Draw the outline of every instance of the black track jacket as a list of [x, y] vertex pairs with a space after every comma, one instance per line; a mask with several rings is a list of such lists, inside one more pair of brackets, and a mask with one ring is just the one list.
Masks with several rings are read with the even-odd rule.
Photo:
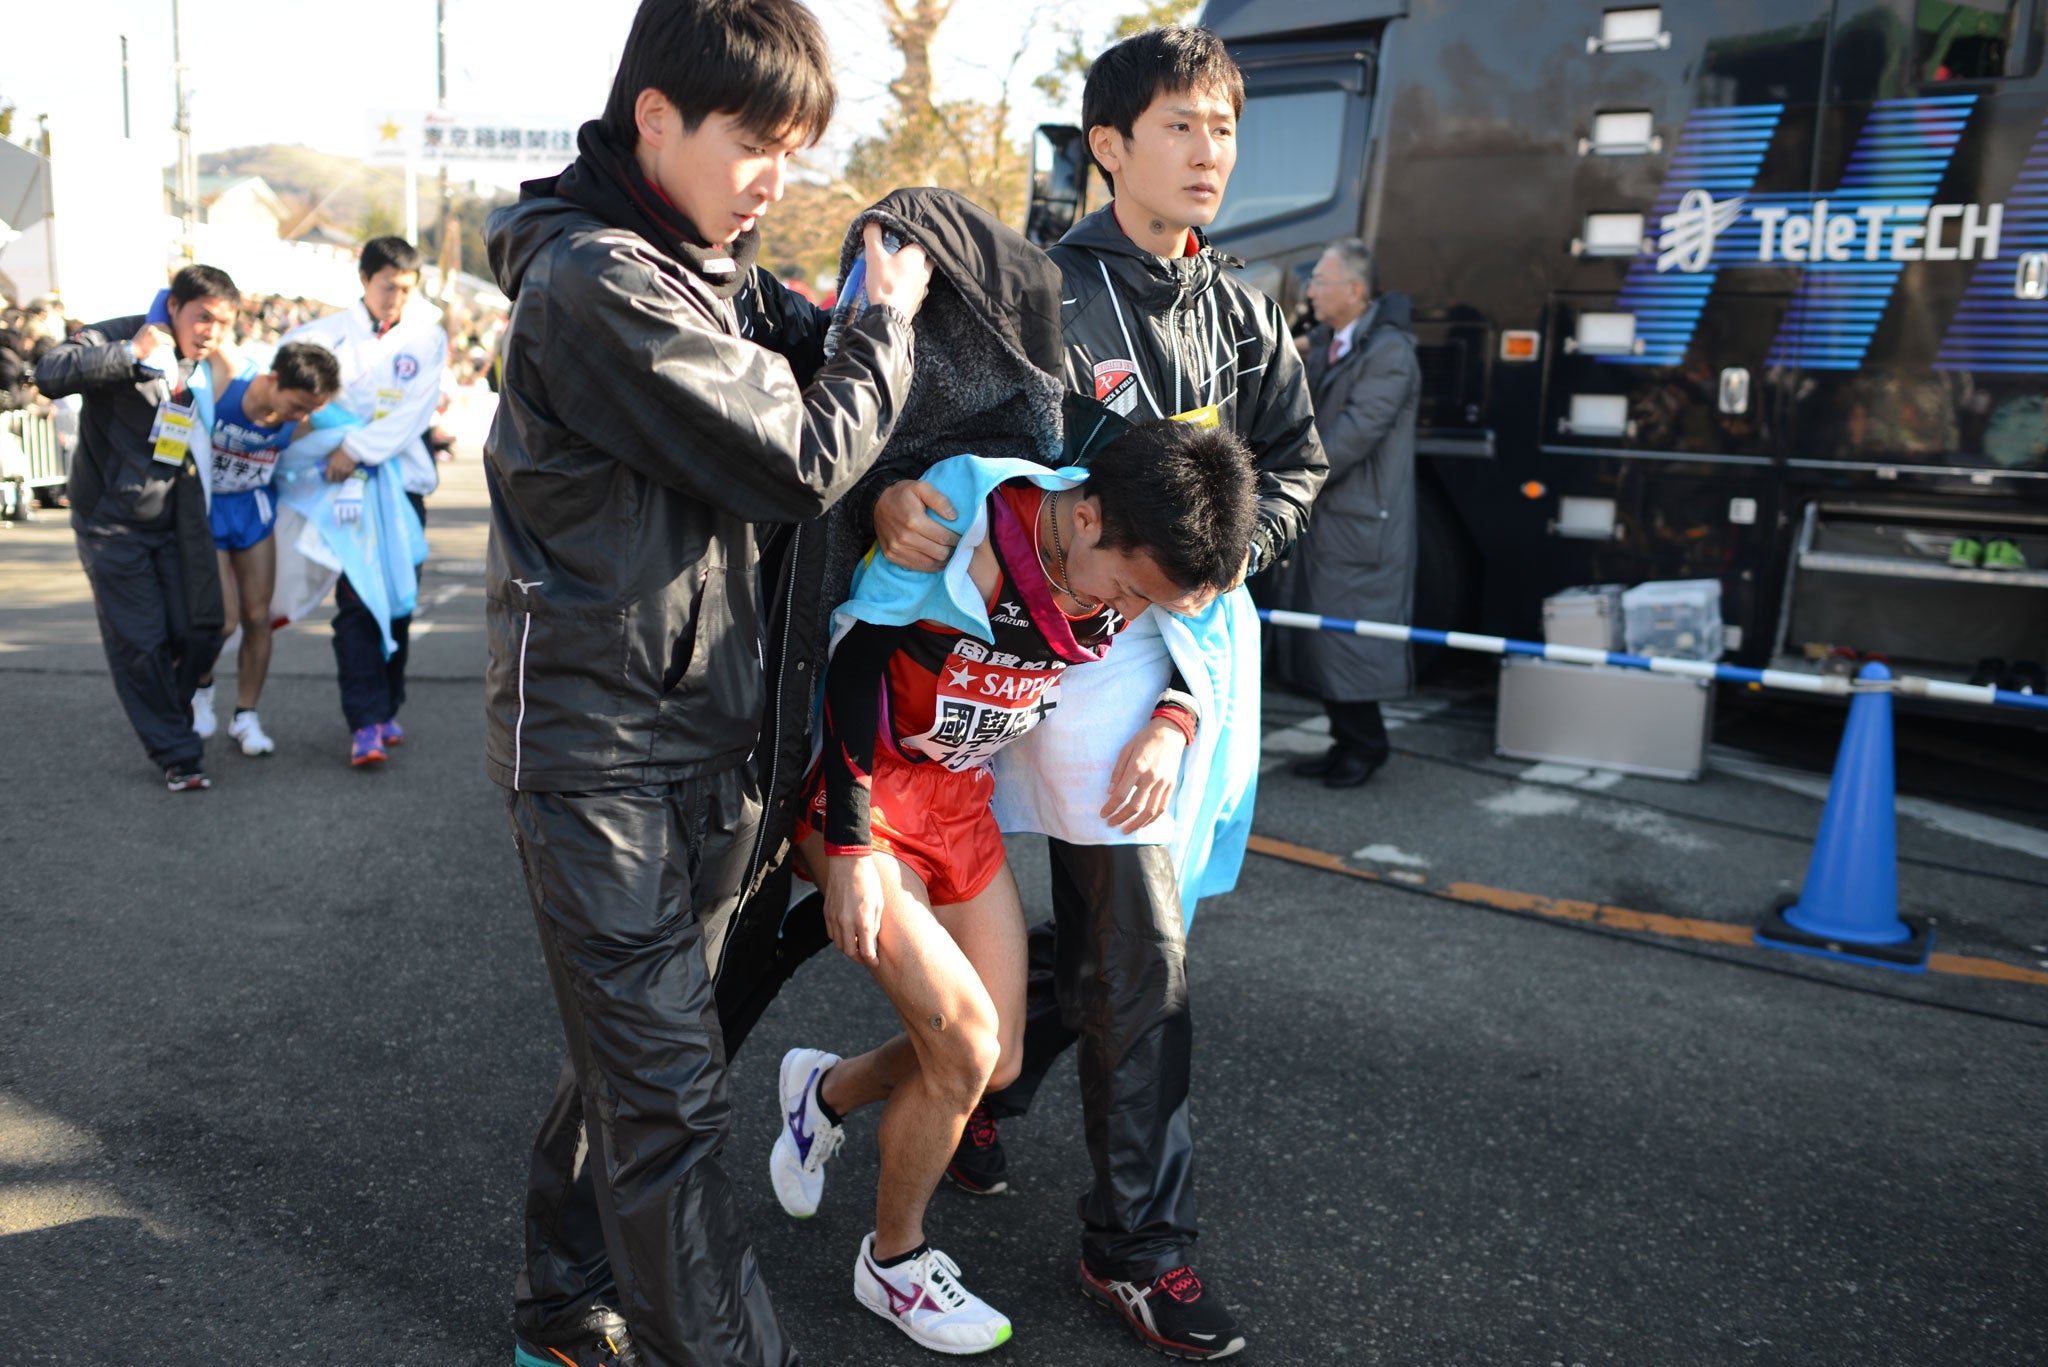
[[1276, 564], [1306, 528], [1309, 509], [1328, 472], [1303, 367], [1277, 303], [1226, 269], [1229, 261], [1197, 232], [1200, 251], [1178, 259], [1164, 259], [1132, 243], [1117, 222], [1113, 204], [1081, 219], [1048, 253], [1063, 275], [1062, 313], [1068, 385], [1137, 423], [1215, 405], [1221, 423], [1248, 442], [1259, 468], [1258, 566]]
[[777, 335], [775, 351], [742, 334], [772, 322], [779, 333], [823, 321], [756, 269], [747, 315], [671, 254], [561, 198], [534, 193], [492, 215], [486, 230], [493, 270], [514, 305], [504, 342], [500, 404], [486, 448], [492, 530], [487, 568], [487, 768], [496, 783], [517, 790], [574, 791], [663, 783], [739, 766], [757, 743], [767, 694], [755, 524], [813, 519], [854, 486], [883, 448], [910, 387], [913, 338], [900, 313], [871, 307], [847, 331], [839, 354], [802, 387], [787, 355], [817, 349], [806, 338]]

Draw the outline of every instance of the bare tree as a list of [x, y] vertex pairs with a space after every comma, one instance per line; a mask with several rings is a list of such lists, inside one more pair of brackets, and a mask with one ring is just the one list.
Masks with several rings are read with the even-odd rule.
[[907, 120], [919, 117], [934, 106], [934, 78], [930, 52], [939, 30], [951, 12], [956, 0], [878, 0], [891, 41], [904, 60], [903, 72], [889, 87], [898, 102], [899, 117]]

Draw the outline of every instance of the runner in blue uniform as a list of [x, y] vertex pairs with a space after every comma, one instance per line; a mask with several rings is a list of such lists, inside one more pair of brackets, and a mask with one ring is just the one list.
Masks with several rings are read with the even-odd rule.
[[[269, 665], [272, 643], [271, 600], [276, 574], [276, 549], [272, 534], [277, 509], [270, 488], [280, 450], [291, 441], [298, 426], [340, 390], [339, 364], [327, 350], [304, 342], [280, 346], [268, 373], [248, 363], [225, 385], [216, 373], [217, 398], [212, 430], [211, 524], [219, 557], [227, 623], [239, 622], [243, 633], [238, 655], [236, 710], [228, 730], [247, 756], [270, 754], [275, 745], [263, 730], [256, 710]], [[200, 696], [211, 714], [211, 678], [201, 685]], [[221, 361], [216, 372], [233, 368]]]

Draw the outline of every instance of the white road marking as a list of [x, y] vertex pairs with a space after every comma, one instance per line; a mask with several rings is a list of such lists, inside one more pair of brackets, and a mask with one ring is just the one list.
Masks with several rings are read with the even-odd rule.
[[1548, 783], [1513, 788], [1480, 801], [1477, 805], [1491, 814], [1512, 820], [1527, 817], [1574, 816], [1676, 852], [1697, 853], [1715, 848], [1712, 842], [1688, 831], [1659, 811], [1601, 803], [1588, 805], [1579, 798]]
[[467, 586], [458, 584], [447, 586], [437, 590], [426, 597], [425, 601], [428, 606], [438, 606], [443, 605], [467, 591]]
[[[1325, 714], [1306, 718], [1289, 726], [1266, 732], [1262, 739], [1261, 774], [1268, 773], [1285, 765], [1294, 758], [1322, 754], [1330, 745], [1329, 719]], [[1449, 702], [1438, 698], [1382, 704], [1382, 717], [1389, 733], [1432, 716], [1448, 708]]]
[[1375, 843], [1353, 852], [1349, 857], [1354, 861], [1386, 864], [1421, 869], [1430, 867], [1430, 861], [1421, 856], [1406, 852], [1391, 844]]
[[[2048, 831], [1927, 799], [1908, 796], [1895, 799], [1898, 814], [1937, 831], [2048, 861]], [[1712, 769], [1825, 802], [1830, 781], [1811, 774], [1785, 769], [1715, 747], [1710, 762]]]
[[1519, 781], [1577, 788], [1586, 791], [1604, 791], [1617, 785], [1625, 777], [1620, 771], [1595, 769], [1544, 761], [1518, 774]]
[[1561, 815], [1578, 811], [1582, 805], [1581, 800], [1566, 793], [1546, 790], [1538, 787], [1516, 787], [1482, 800], [1478, 804], [1482, 810], [1504, 817], [1546, 816]]

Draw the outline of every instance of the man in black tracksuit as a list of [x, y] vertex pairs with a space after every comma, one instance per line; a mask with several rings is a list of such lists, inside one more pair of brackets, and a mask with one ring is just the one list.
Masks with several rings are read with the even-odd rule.
[[[1260, 470], [1258, 526], [1247, 552], [1247, 572], [1277, 561], [1298, 537], [1327, 470], [1302, 365], [1277, 304], [1235, 276], [1198, 230], [1213, 217], [1233, 162], [1243, 82], [1220, 41], [1205, 29], [1174, 27], [1143, 33], [1108, 50], [1090, 68], [1082, 109], [1092, 152], [1114, 182], [1115, 202], [1076, 224], [1049, 253], [1063, 274], [1063, 327], [1068, 385], [1134, 422], [1173, 418], [1229, 426], [1251, 446]], [[950, 1174], [968, 1189], [1000, 1190], [1002, 1166], [992, 1118], [1022, 1114], [1056, 1055], [1078, 1039], [1084, 1126], [1095, 1178], [1081, 1201], [1083, 1291], [1120, 1312], [1147, 1343], [1184, 1358], [1225, 1357], [1245, 1344], [1233, 1317], [1188, 1265], [1196, 1235], [1188, 1097], [1192, 1037], [1186, 991], [1183, 911], [1173, 863], [1165, 844], [1051, 842], [1054, 921], [1033, 930], [1030, 1014], [1022, 1076], [971, 1122]], [[932, 496], [924, 486], [902, 483], [883, 495], [874, 519], [885, 555], [911, 568], [930, 568], [952, 539], [923, 513]], [[1111, 796], [1101, 817], [1128, 836], [1157, 817]], [[1163, 755], [1127, 749], [1120, 758], [1140, 774], [1156, 763], [1177, 777], [1181, 750], [1171, 744]], [[1093, 813], [1103, 794], [1067, 794], [1064, 799]], [[1050, 735], [1075, 720], [1056, 711], [1041, 728]], [[1129, 682], [1133, 692], [1166, 687], [1163, 676]]]
[[634, 22], [604, 117], [583, 127], [576, 162], [490, 217], [491, 267], [514, 306], [502, 344], [501, 402], [485, 452], [493, 523], [487, 571], [487, 770], [501, 786], [568, 1044], [564, 1067], [532, 1152], [526, 1203], [526, 1254], [515, 1295], [516, 1363], [662, 1367], [792, 1363], [718, 1157], [728, 1126], [725, 1055], [708, 955], [738, 899], [762, 804], [747, 761], [760, 732], [765, 695], [756, 525], [812, 519], [852, 487], [882, 448], [907, 391], [926, 266], [915, 246], [890, 257], [869, 242], [869, 306], [823, 361], [823, 316], [754, 267], [757, 217], [780, 197], [787, 156], [822, 133], [834, 102], [829, 63], [817, 22], [794, 0], [647, 0]]
[[178, 271], [160, 310], [94, 324], [47, 351], [35, 366], [36, 386], [50, 399], [81, 393], [80, 433], [67, 488], [78, 551], [89, 581], [116, 692], [135, 730], [173, 793], [210, 787], [201, 767], [203, 742], [192, 726], [191, 699], [221, 647], [224, 606], [198, 458], [210, 459], [204, 429], [211, 416], [206, 360], [233, 325], [240, 294], [226, 272], [197, 264]]

